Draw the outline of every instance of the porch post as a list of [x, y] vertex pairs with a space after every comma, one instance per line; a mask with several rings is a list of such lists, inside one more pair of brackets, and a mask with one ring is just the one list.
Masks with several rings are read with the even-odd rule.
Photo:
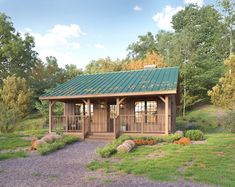
[[120, 99], [118, 98], [116, 98], [116, 102], [117, 110], [117, 116], [119, 116], [120, 112]]
[[53, 113], [52, 109], [53, 105], [54, 105], [55, 101], [49, 100], [49, 133], [53, 132], [52, 131], [52, 111]]
[[91, 104], [90, 99], [87, 99], [88, 109], [88, 127], [90, 133], [91, 130]]
[[169, 134], [169, 126], [168, 128], [169, 124], [169, 103], [168, 105], [169, 101], [169, 96], [165, 96], [165, 134]]

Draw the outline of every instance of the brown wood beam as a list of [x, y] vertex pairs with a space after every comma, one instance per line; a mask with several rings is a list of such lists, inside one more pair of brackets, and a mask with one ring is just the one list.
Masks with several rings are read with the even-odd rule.
[[55, 101], [49, 100], [49, 133], [53, 132], [52, 131], [52, 121], [53, 107], [52, 109], [53, 105], [57, 102]]
[[169, 132], [169, 96], [165, 96], [165, 134], [168, 134]]
[[138, 96], [148, 96], [152, 95], [152, 96], [156, 95], [173, 94], [177, 94], [177, 92], [175, 88], [174, 90], [160, 91], [136, 92], [121, 93], [107, 94], [90, 94], [86, 95], [68, 96], [51, 96], [39, 97], [40, 100], [58, 99], [76, 99], [81, 98], [79, 99], [90, 98], [96, 98], [101, 97], [99, 98], [112, 97], [117, 97]]
[[166, 100], [161, 96], [157, 96], [165, 103], [166, 103]]
[[120, 98], [116, 98], [116, 102], [117, 110], [117, 116], [119, 116], [120, 112]]
[[90, 133], [91, 130], [91, 104], [90, 99], [87, 99], [87, 103], [88, 107], [87, 106], [88, 110], [88, 127]]

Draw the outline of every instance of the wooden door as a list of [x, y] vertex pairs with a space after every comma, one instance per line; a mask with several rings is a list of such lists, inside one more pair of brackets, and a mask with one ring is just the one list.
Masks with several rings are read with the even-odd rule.
[[107, 132], [113, 132], [114, 130], [114, 119], [116, 115], [116, 105], [112, 104], [109, 104], [107, 109], [108, 109], [107, 115], [108, 115], [107, 117], [108, 121], [107, 128]]

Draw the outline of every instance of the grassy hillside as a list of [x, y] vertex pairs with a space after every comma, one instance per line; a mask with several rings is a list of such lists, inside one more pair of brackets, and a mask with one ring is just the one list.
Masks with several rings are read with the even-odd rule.
[[177, 117], [176, 124], [178, 130], [195, 129], [199, 129], [203, 131], [208, 133], [212, 132], [216, 132], [221, 130], [221, 122], [225, 113], [225, 111], [220, 108], [216, 107], [212, 105], [205, 105], [200, 107], [199, 107], [187, 113], [188, 114], [184, 117]]

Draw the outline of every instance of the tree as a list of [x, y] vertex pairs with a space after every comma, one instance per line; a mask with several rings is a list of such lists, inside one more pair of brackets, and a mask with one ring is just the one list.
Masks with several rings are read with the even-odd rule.
[[29, 82], [34, 93], [34, 97], [37, 101], [40, 95], [43, 94], [46, 89], [54, 88], [57, 85], [66, 81], [68, 78], [66, 80], [66, 75], [65, 71], [67, 71], [63, 69], [58, 66], [57, 59], [54, 57], [51, 56], [46, 58], [46, 63], [38, 59], [35, 64], [34, 68], [32, 70], [32, 74], [29, 80]]
[[217, 106], [218, 106], [232, 110], [235, 110], [235, 55], [231, 55], [229, 58], [224, 61], [224, 63], [226, 67], [226, 71], [223, 77], [220, 78], [218, 84], [212, 88], [213, 89], [209, 91], [208, 94], [211, 98], [212, 103]]
[[133, 60], [128, 63], [127, 64], [125, 69], [130, 70], [132, 70], [143, 69], [145, 65], [154, 65], [158, 68], [165, 67], [167, 66], [164, 62], [163, 58], [157, 54], [153, 52], [148, 52], [145, 57], [144, 59], [134, 60]]
[[150, 52], [157, 52], [157, 45], [156, 40], [154, 36], [151, 32], [149, 32], [145, 35], [142, 35], [138, 36], [138, 41], [133, 43], [129, 45], [127, 49], [128, 53], [128, 58], [131, 59], [140, 59], [144, 58], [147, 53]]
[[122, 63], [121, 61], [117, 59], [116, 61], [113, 61], [108, 57], [104, 59], [100, 59], [91, 61], [92, 62], [88, 64], [85, 69], [85, 73], [92, 74], [96, 73], [109, 72], [114, 71], [118, 71], [122, 70]]
[[77, 68], [76, 65], [72, 64], [68, 65], [66, 65], [65, 68], [65, 76], [66, 80], [69, 80], [73, 78], [78, 75], [82, 74], [83, 73], [82, 70]]
[[18, 113], [21, 117], [23, 117], [27, 115], [31, 108], [31, 100], [32, 92], [28, 87], [24, 78], [16, 77], [14, 74], [13, 76], [9, 76], [5, 79], [3, 81], [3, 87], [0, 91], [0, 97], [1, 101], [9, 110], [13, 110]]
[[18, 77], [22, 77], [27, 78], [31, 75], [31, 71], [34, 66], [37, 54], [33, 49], [34, 47], [34, 42], [33, 37], [32, 37], [28, 34], [25, 35], [24, 40], [21, 36], [20, 33], [16, 32], [11, 21], [9, 17], [2, 13], [0, 13], [0, 68], [0, 83], [1, 85], [3, 79], [10, 75], [14, 74]]
[[[223, 71], [223, 60], [229, 55], [228, 40], [224, 40], [226, 33], [226, 28], [223, 22], [220, 13], [212, 7], [210, 6], [199, 7], [195, 5], [190, 5], [173, 16], [172, 22], [175, 33], [162, 32], [157, 36], [158, 44], [158, 48], [160, 52], [171, 65], [176, 65], [180, 67], [182, 95], [183, 111], [187, 108], [203, 100], [209, 99], [207, 95], [207, 90], [211, 89], [217, 82]], [[168, 53], [163, 51], [163, 48], [168, 49]]]
[[228, 29], [228, 32], [230, 44], [229, 46], [230, 56], [234, 51], [234, 42], [233, 35], [235, 23], [235, 2], [230, 0], [219, 0], [219, 5], [222, 7], [223, 11], [224, 20], [225, 24]]
[[21, 118], [18, 114], [14, 109], [10, 109], [5, 105], [2, 103], [0, 103], [0, 132], [3, 133], [9, 133], [14, 131], [17, 125]]

